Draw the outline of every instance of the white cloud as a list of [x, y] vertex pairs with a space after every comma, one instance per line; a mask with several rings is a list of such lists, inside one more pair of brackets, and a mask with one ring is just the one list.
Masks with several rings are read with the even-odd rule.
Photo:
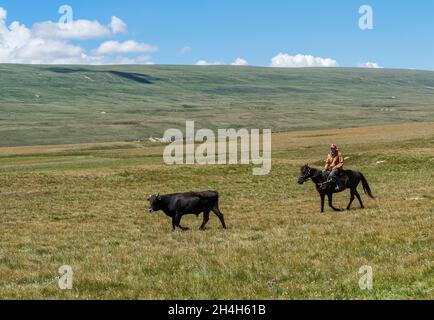
[[5, 11], [0, 9], [0, 61], [7, 62], [8, 57], [18, 55], [21, 47], [25, 44], [29, 42], [32, 37], [30, 32], [25, 26], [18, 23], [19, 22], [13, 22], [8, 28], [5, 24], [6, 15]]
[[365, 63], [359, 64], [358, 67], [365, 68], [384, 68], [378, 64], [379, 63], [371, 62], [367, 62]]
[[32, 28], [32, 32], [35, 36], [43, 38], [62, 39], [92, 39], [104, 37], [110, 35], [110, 30], [96, 21], [80, 20], [75, 20], [77, 21], [71, 22], [70, 27], [62, 27], [58, 22], [47, 21], [39, 23], [34, 24]]
[[39, 38], [34, 38], [29, 41], [16, 52], [14, 59], [16, 63], [46, 64], [56, 64], [79, 63], [86, 58], [85, 52], [81, 47], [68, 44], [63, 42], [50, 40]]
[[35, 23], [32, 27], [32, 32], [35, 36], [45, 38], [62, 39], [67, 40], [74, 39], [78, 39], [82, 40], [87, 39], [95, 39], [109, 36], [115, 34], [127, 32], [127, 26], [122, 20], [114, 16], [113, 15], [111, 22], [108, 26], [102, 26], [99, 21], [81, 20], [74, 20], [70, 23], [66, 25], [57, 22], [47, 21], [39, 23]]
[[[130, 57], [132, 53], [154, 52], [158, 47], [132, 41], [104, 43], [96, 50], [88, 54], [81, 46], [67, 42], [72, 39], [85, 39], [96, 38], [117, 33], [126, 32], [126, 24], [118, 18], [113, 17], [109, 27], [104, 27], [98, 21], [76, 20], [69, 29], [62, 29], [57, 23], [47, 22], [36, 24], [30, 29], [16, 21], [7, 26], [6, 22], [7, 16], [7, 11], [0, 7], [0, 63], [46, 64], [145, 64], [152, 63], [151, 57], [147, 56]], [[114, 53], [129, 53], [129, 57], [111, 55]]]
[[248, 63], [245, 59], [239, 58], [237, 58], [232, 64], [232, 65], [237, 66], [244, 66], [248, 65]]
[[0, 20], [6, 20], [7, 16], [7, 13], [5, 9], [1, 7], [0, 8]]
[[14, 21], [8, 26], [6, 25], [7, 11], [0, 7], [0, 62], [13, 63], [64, 63], [70, 61], [77, 62], [84, 57], [84, 51], [81, 47], [69, 44], [62, 41], [57, 41], [35, 37], [30, 30], [18, 22]]
[[117, 65], [136, 64], [154, 64], [151, 57], [146, 55], [142, 55], [135, 57], [129, 58], [131, 57], [119, 56], [112, 57], [110, 56], [103, 56], [93, 55], [86, 58], [88, 64], [99, 65], [108, 65], [113, 64]]
[[158, 51], [158, 47], [143, 43], [139, 43], [132, 40], [123, 42], [113, 41], [107, 41], [103, 43], [97, 48], [96, 52], [100, 54], [122, 53], [153, 52]]
[[[212, 66], [221, 65], [225, 65], [225, 63], [224, 62], [216, 61], [212, 62], [204, 60], [200, 60], [196, 62], [196, 65], [201, 66]], [[231, 65], [236, 66], [244, 66], [248, 65], [248, 62], [245, 60], [241, 58], [237, 58]]]
[[187, 53], [191, 52], [192, 48], [190, 46], [186, 46], [182, 48], [181, 48], [179, 52], [181, 55], [187, 54]]
[[332, 59], [328, 58], [315, 57], [311, 55], [298, 54], [294, 56], [291, 56], [287, 54], [280, 53], [272, 58], [271, 65], [273, 67], [298, 68], [296, 67], [337, 67], [338, 65], [336, 61]]
[[112, 16], [112, 19], [110, 24], [110, 28], [113, 34], [126, 33], [128, 32], [128, 29], [126, 24], [120, 19], [115, 16]]
[[220, 62], [209, 62], [205, 60], [200, 60], [196, 62], [196, 65], [200, 66], [204, 66], [219, 65], [224, 65], [224, 63]]

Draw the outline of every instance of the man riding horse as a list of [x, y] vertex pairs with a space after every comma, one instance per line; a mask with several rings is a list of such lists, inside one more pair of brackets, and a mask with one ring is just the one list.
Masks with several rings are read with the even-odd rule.
[[324, 170], [316, 169], [311, 167], [307, 164], [301, 167], [300, 171], [300, 175], [298, 179], [298, 184], [302, 184], [310, 179], [315, 185], [321, 199], [321, 212], [324, 212], [324, 205], [325, 197], [328, 196], [329, 206], [335, 211], [342, 211], [332, 205], [333, 193], [339, 193], [347, 189], [350, 189], [350, 201], [347, 206], [347, 210], [349, 210], [355, 198], [357, 198], [362, 209], [364, 206], [361, 197], [357, 190], [358, 185], [361, 181], [364, 192], [370, 197], [374, 198], [367, 180], [361, 172], [346, 169], [346, 170], [343, 169], [344, 163], [343, 156], [335, 144], [332, 144], [325, 165]]
[[344, 162], [343, 157], [341, 153], [337, 147], [335, 143], [330, 146], [330, 152], [327, 158], [324, 170], [328, 175], [329, 180], [325, 183], [330, 185], [330, 182], [334, 182], [336, 187], [335, 188], [336, 191], [340, 191], [344, 187], [339, 180], [339, 177], [343, 171]]

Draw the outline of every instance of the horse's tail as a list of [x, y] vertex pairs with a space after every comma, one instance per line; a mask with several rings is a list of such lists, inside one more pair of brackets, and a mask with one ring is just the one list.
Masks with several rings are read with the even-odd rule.
[[372, 192], [368, 183], [366, 179], [362, 173], [360, 173], [361, 180], [364, 191], [367, 195], [373, 199], [375, 198], [372, 194]]

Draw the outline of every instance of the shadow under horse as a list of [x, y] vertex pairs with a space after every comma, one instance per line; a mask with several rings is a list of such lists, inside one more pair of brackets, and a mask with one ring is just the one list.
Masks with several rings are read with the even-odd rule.
[[350, 197], [350, 201], [347, 207], [349, 211], [356, 196], [363, 210], [364, 206], [361, 197], [357, 190], [358, 185], [361, 182], [365, 193], [370, 197], [374, 199], [369, 185], [364, 175], [360, 172], [349, 170], [344, 170], [339, 178], [343, 186], [340, 190], [335, 190], [335, 183], [328, 183], [328, 175], [322, 171], [305, 165], [301, 167], [298, 183], [302, 184], [308, 180], [311, 179], [320, 195], [321, 201], [321, 213], [324, 213], [324, 205], [325, 197], [327, 194], [329, 207], [336, 211], [343, 211], [333, 206], [333, 193], [339, 193], [347, 189], [350, 189], [351, 196]]

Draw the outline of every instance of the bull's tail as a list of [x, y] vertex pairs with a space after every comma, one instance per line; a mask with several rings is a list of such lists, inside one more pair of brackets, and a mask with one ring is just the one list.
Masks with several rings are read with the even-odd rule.
[[369, 185], [366, 179], [362, 173], [360, 173], [361, 180], [364, 191], [367, 195], [373, 199], [376, 198], [373, 195]]

